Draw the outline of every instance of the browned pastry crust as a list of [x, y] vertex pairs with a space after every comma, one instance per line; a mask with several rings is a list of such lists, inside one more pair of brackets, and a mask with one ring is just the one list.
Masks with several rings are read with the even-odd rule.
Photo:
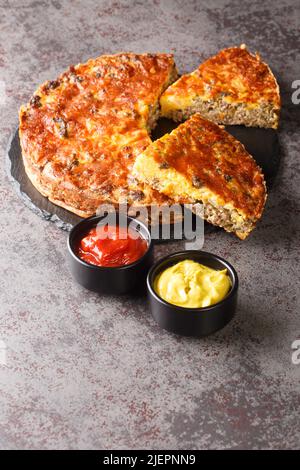
[[242, 144], [218, 125], [201, 117], [201, 114], [195, 114], [169, 134], [165, 134], [162, 138], [154, 142], [141, 154], [137, 157], [133, 170], [136, 177], [179, 203], [200, 204], [204, 210], [204, 218], [210, 222], [236, 234], [239, 238], [243, 239], [247, 237], [262, 214], [266, 198], [266, 187], [263, 174], [254, 160], [247, 152]]
[[204, 117], [220, 124], [231, 125], [241, 124], [255, 127], [278, 128], [280, 109], [280, 97], [278, 84], [268, 65], [263, 62], [258, 54], [253, 55], [243, 46], [224, 49], [204, 62], [191, 74], [184, 75], [164, 92], [160, 100], [163, 116], [171, 118], [177, 121], [181, 121], [198, 112]]
[[99, 206], [106, 203], [117, 204], [124, 201], [142, 206], [170, 204], [169, 199], [147, 185], [141, 184], [131, 176], [131, 169], [137, 155], [151, 143], [149, 132], [154, 126], [159, 113], [158, 103], [161, 93], [178, 77], [172, 54], [130, 54], [124, 53], [115, 55], [105, 55], [71, 67], [56, 80], [47, 82], [40, 86], [28, 104], [21, 107], [19, 131], [24, 164], [28, 176], [36, 188], [51, 201], [83, 217], [94, 214]]

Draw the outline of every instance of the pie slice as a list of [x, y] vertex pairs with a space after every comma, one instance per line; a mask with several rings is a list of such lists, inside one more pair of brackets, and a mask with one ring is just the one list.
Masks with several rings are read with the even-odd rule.
[[40, 86], [28, 104], [21, 107], [19, 132], [24, 164], [28, 176], [36, 188], [51, 201], [83, 217], [94, 214], [101, 204], [117, 204], [127, 201], [129, 205], [148, 206], [152, 204], [170, 204], [168, 198], [148, 186], [138, 182], [131, 176], [131, 169], [137, 155], [143, 151], [151, 142], [149, 132], [154, 126], [159, 114], [159, 97], [169, 84], [178, 77], [172, 54], [123, 54], [105, 55], [71, 67], [56, 80], [49, 81]]
[[155, 141], [142, 153], [137, 157], [133, 168], [133, 172], [139, 180], [151, 186], [179, 203], [199, 204], [203, 209], [203, 217], [211, 223], [222, 227], [229, 232], [233, 232], [241, 239], [245, 239], [253, 229], [256, 223], [262, 214], [266, 198], [266, 187], [263, 175], [253, 158], [248, 154], [243, 145], [218, 125], [203, 118], [197, 113], [170, 133]]
[[249, 127], [277, 128], [279, 123], [280, 103], [280, 97], [278, 84], [268, 65], [263, 62], [258, 54], [253, 55], [243, 46], [228, 48], [223, 50], [203, 63], [191, 74], [184, 75], [164, 92], [160, 100], [162, 115], [177, 121], [186, 119], [196, 112], [200, 112], [202, 116], [219, 124], [232, 125], [242, 124]]

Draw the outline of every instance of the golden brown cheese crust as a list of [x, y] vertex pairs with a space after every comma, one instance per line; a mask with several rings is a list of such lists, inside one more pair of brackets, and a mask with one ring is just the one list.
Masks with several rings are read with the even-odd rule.
[[126, 199], [131, 203], [143, 205], [167, 203], [168, 199], [149, 187], [139, 184], [131, 177], [130, 173], [135, 157], [151, 143], [149, 135], [149, 122], [157, 104], [161, 94], [170, 82], [176, 78], [173, 56], [169, 54], [124, 54], [102, 56], [71, 67], [56, 80], [44, 83], [37, 91], [29, 103], [20, 109], [20, 138], [24, 163], [28, 176], [40, 192], [56, 203], [82, 216], [93, 214], [99, 205], [107, 202], [116, 204]]
[[213, 100], [219, 96], [224, 96], [229, 102], [246, 104], [251, 107], [264, 103], [270, 103], [280, 112], [280, 99], [279, 88], [276, 80], [269, 67], [263, 62], [258, 54], [252, 55], [243, 44], [241, 47], [233, 47], [222, 50], [216, 55], [210, 58], [203, 63], [191, 74], [184, 75], [176, 82], [165, 91], [161, 98], [161, 102], [166, 99], [202, 96], [206, 101]]
[[[142, 155], [151, 157], [158, 163], [160, 168], [167, 172], [169, 167], [174, 169], [186, 178], [196, 188], [207, 188], [220, 199], [220, 205], [230, 204], [254, 222], [261, 217], [266, 198], [266, 188], [264, 178], [261, 170], [242, 144], [218, 125], [202, 118], [200, 114], [196, 114], [173, 131], [170, 135], [166, 135], [151, 144]], [[183, 198], [180, 202], [196, 202]]]

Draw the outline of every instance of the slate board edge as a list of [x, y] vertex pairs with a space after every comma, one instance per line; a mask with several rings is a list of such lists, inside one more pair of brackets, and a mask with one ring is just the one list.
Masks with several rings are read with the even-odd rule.
[[[61, 217], [56, 214], [40, 208], [37, 203], [33, 202], [25, 190], [22, 190], [21, 183], [16, 175], [14, 175], [13, 168], [13, 152], [12, 148], [15, 138], [17, 138], [19, 125], [16, 125], [10, 136], [7, 146], [5, 160], [6, 173], [9, 180], [18, 196], [29, 209], [42, 219], [53, 223], [60, 229], [69, 232], [74, 225], [73, 223], [64, 221]], [[280, 147], [279, 138], [277, 137], [278, 152], [275, 158], [275, 165], [277, 168], [276, 174], [278, 173], [278, 169], [280, 162]], [[218, 228], [210, 224], [205, 223], [205, 228], [207, 232], [216, 231]], [[270, 182], [271, 183], [268, 188], [268, 192], [270, 190], [273, 184], [273, 179], [277, 176], [275, 175]], [[57, 206], [59, 210], [63, 210], [67, 212], [67, 210]], [[160, 240], [161, 243], [166, 240]], [[28, 177], [28, 181], [32, 184]], [[43, 196], [40, 197], [47, 199]], [[170, 241], [175, 241], [171, 239]]]
[[18, 124], [14, 129], [9, 139], [6, 151], [5, 160], [5, 166], [6, 172], [9, 182], [10, 182], [19, 198], [23, 201], [26, 206], [37, 215], [44, 220], [54, 223], [57, 227], [65, 231], [71, 231], [72, 227], [72, 224], [66, 222], [59, 218], [58, 216], [38, 207], [22, 189], [21, 184], [13, 175], [12, 170], [13, 163], [11, 158], [12, 146], [15, 137], [18, 132]]

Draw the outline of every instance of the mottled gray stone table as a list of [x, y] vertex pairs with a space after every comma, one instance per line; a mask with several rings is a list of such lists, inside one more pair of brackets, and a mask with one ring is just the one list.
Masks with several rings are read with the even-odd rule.
[[[6, 347], [6, 366], [0, 364], [0, 448], [113, 448], [181, 449], [226, 448], [298, 448], [299, 444], [300, 367], [291, 363], [292, 342], [300, 337], [299, 280], [299, 223], [300, 169], [299, 105], [292, 105], [292, 81], [300, 78], [299, 1], [242, 1], [236, 0], [210, 1], [136, 1], [0, 0], [0, 113], [1, 165], [0, 199], [1, 217], [0, 338]], [[19, 105], [27, 100], [39, 83], [55, 76], [69, 65], [100, 54], [121, 51], [172, 51], [181, 72], [192, 70], [200, 61], [223, 47], [245, 43], [253, 50], [259, 50], [278, 76], [282, 91], [283, 105], [281, 136], [282, 164], [274, 187], [269, 196], [263, 219], [249, 239], [243, 242], [221, 231], [212, 232], [206, 237], [204, 248], [228, 258], [238, 270], [241, 280], [238, 313], [234, 321], [218, 334], [202, 340], [179, 338], [161, 331], [153, 321], [142, 298], [102, 298], [79, 287], [71, 280], [66, 263], [66, 233], [32, 213], [21, 201], [6, 177], [5, 163], [7, 142], [16, 124]], [[157, 247], [156, 256], [177, 249], [180, 243]]]

